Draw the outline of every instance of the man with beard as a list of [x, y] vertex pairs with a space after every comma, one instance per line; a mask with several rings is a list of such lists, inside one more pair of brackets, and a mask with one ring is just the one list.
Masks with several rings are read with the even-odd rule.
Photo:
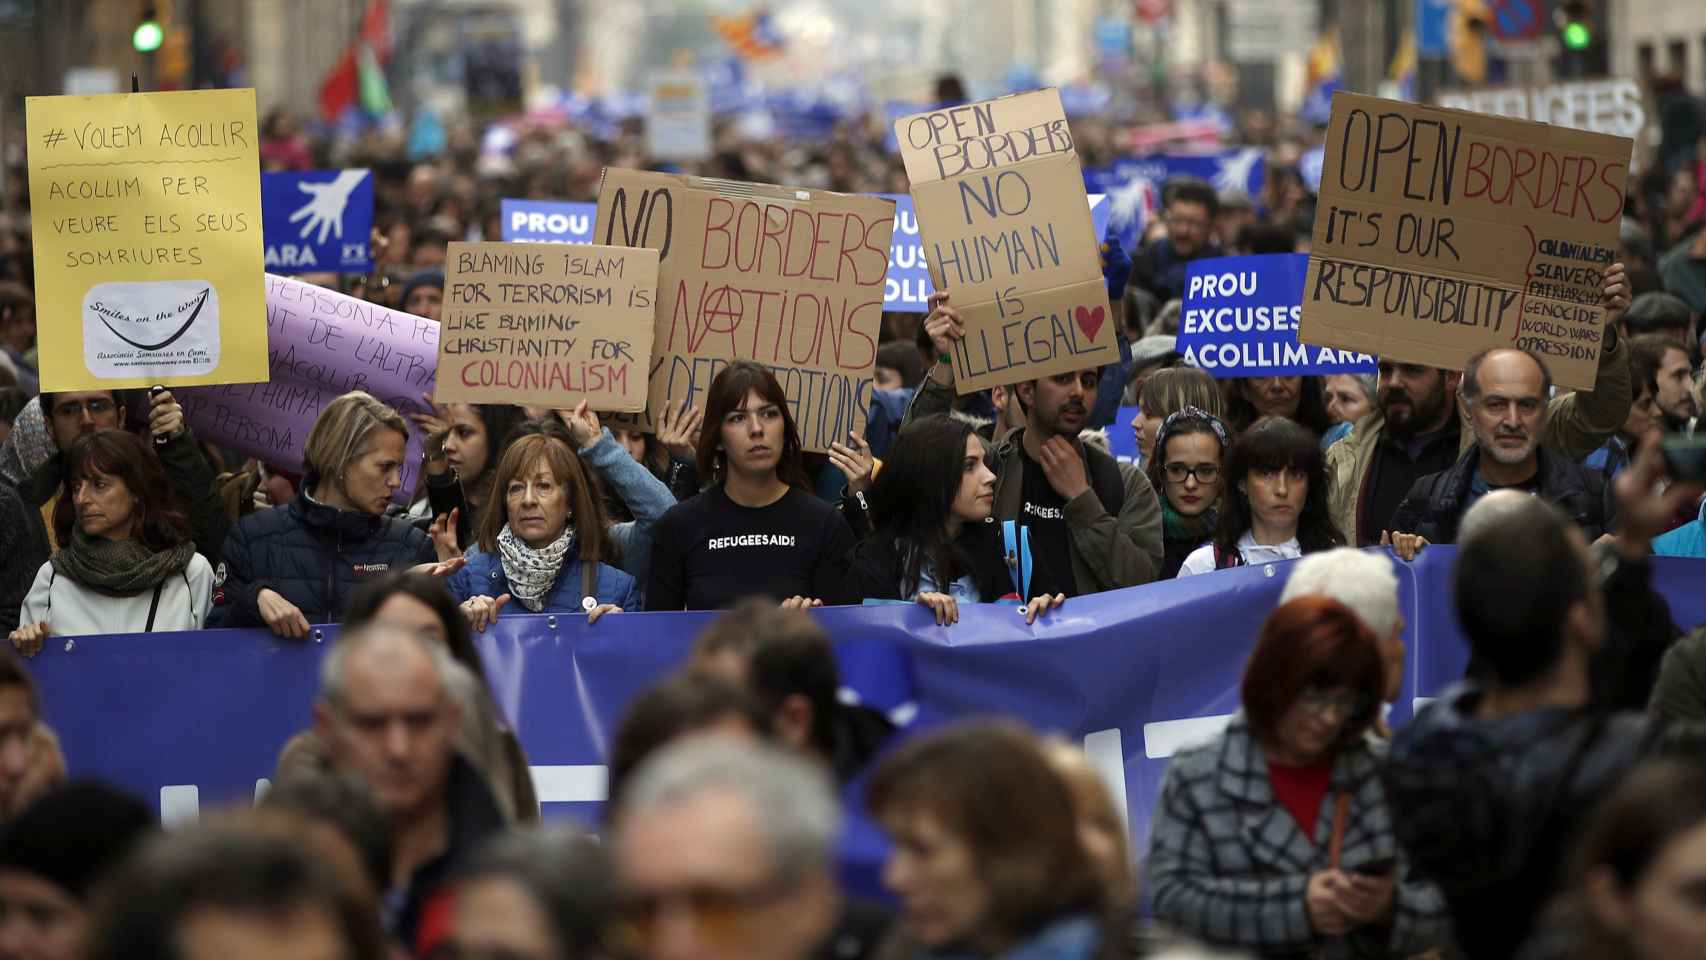
[[1634, 398], [1624, 425], [1606, 444], [1587, 457], [1583, 464], [1601, 475], [1608, 484], [1628, 465], [1640, 440], [1655, 428], [1668, 432], [1686, 432], [1696, 411], [1687, 351], [1673, 340], [1663, 335], [1646, 334], [1629, 339], [1631, 372]]
[[[1328, 448], [1329, 513], [1335, 525], [1358, 546], [1373, 546], [1394, 529], [1393, 515], [1415, 482], [1423, 476], [1450, 468], [1472, 445], [1473, 434], [1463, 429], [1456, 398], [1462, 375], [1429, 366], [1381, 361], [1376, 409], [1356, 423], [1350, 433]], [[1539, 442], [1552, 456], [1579, 462], [1604, 444], [1625, 423], [1632, 400], [1628, 347], [1617, 335], [1617, 320], [1629, 303], [1628, 280], [1622, 264], [1614, 264], [1606, 270], [1601, 303], [1607, 311], [1595, 390], [1571, 392], [1550, 400]]]
[[1557, 505], [1591, 542], [1609, 529], [1615, 509], [1603, 477], [1571, 458], [1541, 449], [1540, 439], [1548, 420], [1551, 376], [1540, 356], [1523, 349], [1497, 348], [1483, 351], [1470, 358], [1461, 379], [1458, 402], [1472, 429], [1475, 443], [1450, 469], [1421, 477], [1409, 491], [1393, 518], [1393, 531], [1419, 535], [1431, 543], [1454, 543], [1462, 515], [1486, 494], [1499, 490], [1520, 490]]
[[[993, 520], [1014, 524], [1008, 564], [1013, 567], [1015, 594], [1028, 597], [1060, 594], [1069, 597], [1148, 583], [1157, 578], [1163, 562], [1161, 512], [1157, 495], [1142, 472], [1119, 463], [1104, 451], [1078, 440], [1095, 406], [1100, 386], [1099, 369], [1094, 367], [1015, 384], [1010, 388], [1025, 419], [1014, 432], [987, 447], [985, 458], [995, 477]], [[966, 331], [946, 292], [932, 294], [925, 326], [939, 357], [946, 358]], [[953, 367], [943, 358], [927, 377], [941, 389], [920, 391], [908, 411], [906, 421], [947, 411], [953, 395]]]

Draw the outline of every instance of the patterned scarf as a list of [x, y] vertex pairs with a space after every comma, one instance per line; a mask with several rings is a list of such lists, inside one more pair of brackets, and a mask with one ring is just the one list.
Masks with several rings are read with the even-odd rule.
[[543, 610], [545, 599], [557, 581], [566, 557], [575, 546], [574, 528], [568, 528], [558, 538], [542, 549], [535, 549], [524, 543], [506, 524], [499, 533], [497, 540], [501, 563], [508, 582], [510, 595], [531, 613]]
[[166, 550], [154, 551], [134, 539], [118, 541], [90, 537], [74, 526], [71, 541], [52, 555], [51, 562], [56, 572], [97, 591], [117, 596], [127, 596], [153, 589], [166, 579], [183, 571], [195, 553], [194, 545], [186, 540]]
[[39, 468], [56, 453], [56, 446], [40, 404], [40, 396], [30, 400], [16, 416], [11, 433], [0, 447], [0, 475], [16, 487], [22, 487]]

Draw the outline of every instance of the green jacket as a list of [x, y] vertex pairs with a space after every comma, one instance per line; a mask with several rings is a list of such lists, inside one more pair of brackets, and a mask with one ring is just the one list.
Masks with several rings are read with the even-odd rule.
[[[1149, 583], [1158, 577], [1164, 558], [1161, 511], [1156, 494], [1144, 473], [1129, 465], [1113, 462], [1123, 481], [1122, 503], [1117, 516], [1110, 515], [1093, 488], [1068, 501], [1064, 510], [1070, 536], [1074, 580], [1080, 595]], [[1023, 453], [1020, 429], [987, 447], [985, 460], [995, 474], [993, 517], [998, 520], [1019, 519], [1022, 506]], [[919, 417], [952, 412], [953, 390], [926, 378], [915, 396], [901, 427]], [[1113, 461], [1108, 454], [1089, 444], [1079, 444], [1089, 472], [1094, 459]]]
[[[1563, 393], [1550, 400], [1548, 418], [1541, 443], [1550, 453], [1579, 462], [1601, 446], [1625, 424], [1633, 399], [1628, 345], [1619, 337], [1614, 349], [1602, 351], [1594, 390]], [[1384, 431], [1384, 417], [1378, 408], [1355, 423], [1351, 431], [1330, 447], [1325, 455], [1329, 481], [1328, 508], [1333, 523], [1354, 545], [1368, 539], [1357, 527], [1362, 489], [1366, 481], [1376, 447]], [[1466, 421], [1461, 432], [1461, 450], [1466, 452], [1474, 442], [1474, 433]]]

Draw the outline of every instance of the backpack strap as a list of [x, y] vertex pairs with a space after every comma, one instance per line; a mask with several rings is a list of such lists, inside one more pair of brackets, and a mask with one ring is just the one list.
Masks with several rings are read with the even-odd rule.
[[1216, 570], [1234, 568], [1244, 565], [1244, 560], [1239, 550], [1225, 551], [1217, 542], [1213, 547]]
[[165, 581], [163, 579], [154, 589], [144, 631], [146, 633], [153, 632], [155, 622]]

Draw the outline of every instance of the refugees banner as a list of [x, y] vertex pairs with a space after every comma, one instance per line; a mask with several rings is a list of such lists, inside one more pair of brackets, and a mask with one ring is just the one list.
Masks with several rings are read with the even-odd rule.
[[1489, 347], [1520, 346], [1545, 358], [1556, 383], [1586, 390], [1595, 386], [1605, 315], [1600, 303], [1604, 270], [1616, 257], [1632, 141], [1625, 138], [1339, 92], [1332, 103], [1299, 337], [1305, 343], [1355, 350], [1390, 360], [1461, 370], [1470, 356]]
[[[362, 389], [404, 413], [426, 410], [421, 395], [433, 393], [436, 370], [439, 323], [286, 277], [267, 275], [265, 281], [269, 367], [266, 382], [178, 390], [188, 423], [199, 439], [293, 471], [301, 471], [303, 446], [316, 417], [327, 403], [346, 392]], [[420, 458], [420, 436], [412, 428], [399, 499], [413, 495]]]
[[1079, 160], [1057, 90], [1047, 89], [907, 117], [895, 122], [934, 287], [950, 291], [966, 329], [950, 353], [958, 393], [1096, 367], [1119, 360], [1116, 339], [1098, 252], [1099, 237], [1092, 231]]
[[[928, 312], [928, 296], [933, 292], [917, 218], [910, 194], [875, 194], [895, 203], [895, 221], [885, 290], [884, 311]], [[1097, 238], [1105, 237], [1110, 217], [1110, 206], [1107, 195], [1093, 193], [1088, 195], [1094, 234]]]
[[254, 89], [26, 98], [41, 389], [53, 392], [258, 381], [267, 374], [263, 304], [263, 252], [258, 143]]
[[262, 174], [262, 194], [266, 270], [282, 274], [317, 272], [368, 272], [372, 267], [370, 242], [374, 213], [373, 177], [367, 169], [337, 171], [277, 172]]
[[[966, 715], [1006, 714], [1083, 744], [1116, 797], [1142, 852], [1167, 759], [1183, 746], [1214, 736], [1239, 705], [1239, 677], [1255, 637], [1283, 588], [1291, 563], [1246, 567], [1075, 599], [1028, 627], [1010, 604], [965, 605], [958, 625], [938, 628], [928, 610], [915, 604], [832, 608], [813, 612], [833, 637], [846, 699], [885, 712], [907, 736]], [[261, 630], [53, 638], [29, 665], [40, 687], [47, 720], [58, 731], [73, 776], [101, 776], [156, 802], [173, 818], [192, 816], [198, 807], [251, 800], [273, 775], [279, 750], [290, 736], [310, 724], [319, 660], [338, 628], [318, 627], [306, 641], [279, 640]], [[709, 613], [611, 614], [590, 627], [577, 615], [506, 617], [477, 640], [494, 694], [526, 748], [547, 816], [597, 820], [611, 737], [629, 700], [684, 661], [694, 635], [717, 616]], [[1450, 608], [1452, 548], [1432, 546], [1414, 564], [1395, 561], [1405, 628], [1405, 685], [1390, 718], [1396, 727], [1409, 721], [1420, 697], [1433, 696], [1462, 676], [1468, 655]], [[1706, 621], [1706, 593], [1697, 589], [1706, 561], [1655, 557], [1655, 583], [1684, 629]], [[875, 882], [874, 862], [847, 871]]]
[[1183, 303], [1177, 345], [1187, 363], [1201, 368], [1217, 378], [1376, 373], [1376, 359], [1367, 354], [1299, 343], [1297, 332], [1309, 256], [1301, 254], [1268, 254], [1192, 260], [1187, 269], [1187, 288]]
[[508, 242], [548, 242], [589, 244], [593, 242], [593, 231], [597, 209], [596, 203], [547, 201], [504, 198], [501, 202], [501, 240]]
[[1546, 123], [1633, 139], [1645, 130], [1646, 120], [1641, 89], [1633, 79], [1601, 79], [1521, 87], [1440, 91], [1435, 100], [1441, 107]]

